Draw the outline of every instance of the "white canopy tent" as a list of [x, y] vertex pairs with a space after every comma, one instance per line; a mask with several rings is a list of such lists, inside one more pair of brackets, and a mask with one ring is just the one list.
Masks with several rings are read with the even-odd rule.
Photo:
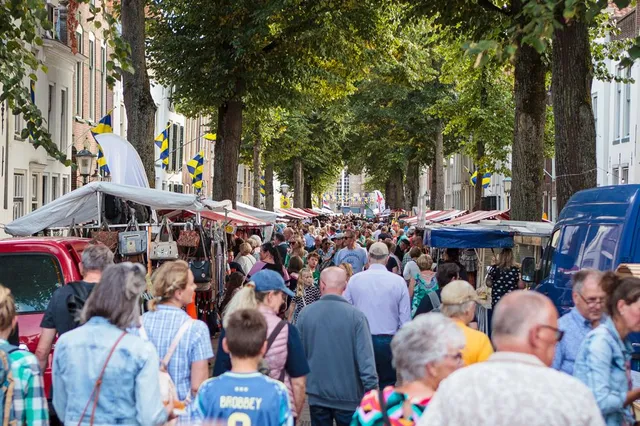
[[262, 220], [271, 223], [275, 223], [277, 218], [280, 217], [278, 213], [260, 209], [240, 202], [236, 202], [236, 208], [239, 212], [244, 213]]
[[28, 236], [49, 228], [70, 226], [76, 224], [100, 220], [101, 198], [100, 194], [108, 194], [155, 209], [172, 210], [189, 210], [197, 212], [204, 210], [224, 211], [224, 209], [231, 209], [232, 205], [230, 201], [215, 202], [211, 200], [201, 199], [192, 194], [182, 194], [148, 188], [105, 182], [94, 182], [75, 190], [32, 212], [6, 225], [5, 230], [8, 234], [15, 236]]

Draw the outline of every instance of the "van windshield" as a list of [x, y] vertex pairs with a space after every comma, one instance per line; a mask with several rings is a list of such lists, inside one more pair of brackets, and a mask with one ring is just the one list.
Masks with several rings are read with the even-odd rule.
[[603, 271], [611, 269], [614, 263], [616, 244], [620, 235], [620, 225], [586, 225], [578, 225], [566, 226], [563, 231], [560, 243], [554, 255], [554, 281], [557, 287], [571, 287], [571, 277], [581, 269], [590, 268]]
[[17, 313], [24, 313], [41, 312], [45, 310], [54, 290], [63, 284], [64, 280], [61, 268], [55, 257], [47, 254], [33, 254], [22, 253], [18, 254], [0, 254], [0, 283], [11, 290], [15, 300]]

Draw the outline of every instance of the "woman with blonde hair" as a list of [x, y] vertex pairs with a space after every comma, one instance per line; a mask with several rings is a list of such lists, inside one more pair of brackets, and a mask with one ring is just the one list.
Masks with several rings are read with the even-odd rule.
[[520, 283], [520, 266], [515, 262], [512, 249], [508, 248], [504, 248], [498, 256], [496, 264], [492, 266], [487, 278], [487, 285], [491, 288], [492, 308], [494, 308], [502, 297], [507, 294], [522, 287]]
[[295, 237], [290, 244], [290, 250], [286, 257], [285, 264], [286, 267], [289, 268], [289, 264], [291, 259], [295, 256], [300, 257], [303, 261], [303, 263], [306, 263], [306, 258], [308, 254], [305, 248], [305, 244], [303, 239], [299, 237]]
[[240, 266], [244, 275], [248, 274], [256, 262], [255, 258], [252, 254], [253, 249], [249, 243], [246, 242], [240, 245], [240, 250], [239, 255], [236, 259], [236, 261]]
[[353, 268], [349, 263], [344, 262], [339, 265], [339, 268], [343, 269], [346, 273], [347, 277], [347, 282], [348, 282], [350, 278], [354, 275]]
[[431, 271], [433, 261], [430, 255], [423, 254], [415, 260], [420, 272], [411, 277], [409, 285], [409, 295], [412, 301], [412, 317], [414, 317], [418, 307], [425, 295], [438, 290], [439, 288], [435, 276], [435, 272]]
[[15, 300], [9, 289], [0, 284], [0, 350], [6, 354], [14, 385], [14, 393], [12, 403], [12, 409], [14, 413], [14, 420], [20, 425], [49, 424], [47, 402], [44, 387], [44, 382], [36, 356], [25, 350], [21, 350], [7, 342], [17, 324]]
[[314, 285], [314, 279], [312, 270], [309, 268], [303, 268], [299, 274], [296, 291], [296, 295], [293, 297], [288, 316], [288, 320], [294, 324], [297, 322], [298, 315], [304, 307], [320, 299], [321, 295], [319, 288]]
[[223, 329], [219, 338], [219, 344], [216, 354], [213, 375], [218, 376], [232, 369], [229, 354], [222, 349], [222, 343], [225, 337], [225, 328], [230, 315], [241, 309], [258, 309], [266, 319], [268, 328], [267, 335], [272, 342], [267, 348], [264, 359], [269, 368], [269, 376], [273, 379], [283, 382], [287, 387], [294, 415], [296, 418], [303, 408], [305, 399], [306, 379], [309, 369], [299, 333], [295, 326], [282, 319], [278, 316], [281, 306], [285, 303], [287, 295], [291, 297], [296, 296], [285, 284], [283, 277], [275, 271], [269, 270], [262, 270], [251, 276], [251, 281], [242, 288], [232, 299], [223, 315]]
[[99, 284], [94, 288], [86, 302], [80, 316], [83, 325], [62, 335], [57, 341], [53, 359], [53, 405], [62, 424], [131, 425], [161, 425], [167, 421], [175, 405], [163, 406], [159, 385], [158, 354], [152, 344], [126, 331], [140, 322], [139, 298], [146, 285], [146, 271], [142, 265], [126, 262], [107, 267], [103, 272]]
[[[209, 376], [208, 360], [213, 357], [213, 352], [209, 330], [204, 322], [190, 318], [183, 308], [192, 301], [196, 286], [193, 275], [186, 261], [179, 260], [163, 263], [152, 276], [154, 300], [150, 301], [150, 311], [143, 315], [140, 334], [147, 337], [155, 347], [162, 361], [162, 367], [166, 368], [175, 385], [179, 401], [184, 401], [186, 409], [179, 419], [180, 422], [192, 422], [196, 413], [189, 403], [196, 394], [199, 387]], [[174, 353], [168, 354], [169, 350], [172, 345], [176, 345]]]

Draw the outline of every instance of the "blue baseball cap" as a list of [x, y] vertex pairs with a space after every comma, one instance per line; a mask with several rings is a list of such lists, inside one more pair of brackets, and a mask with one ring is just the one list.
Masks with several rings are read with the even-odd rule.
[[295, 293], [290, 290], [285, 284], [283, 277], [275, 271], [269, 270], [262, 270], [251, 276], [251, 280], [255, 285], [255, 291], [261, 292], [276, 291], [281, 291], [290, 296], [290, 297], [294, 297]]

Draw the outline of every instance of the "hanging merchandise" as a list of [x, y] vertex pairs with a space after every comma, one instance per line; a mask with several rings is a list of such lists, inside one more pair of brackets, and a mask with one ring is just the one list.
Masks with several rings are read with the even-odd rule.
[[[175, 260], [179, 258], [179, 253], [177, 243], [173, 239], [171, 228], [166, 218], [165, 218], [155, 240], [151, 245], [150, 260]], [[161, 241], [161, 237], [164, 229], [168, 234], [168, 241], [165, 242]]]
[[139, 255], [147, 252], [147, 230], [139, 230], [138, 224], [134, 213], [132, 214], [132, 218], [124, 232], [119, 233], [119, 251], [121, 255], [126, 256]]

